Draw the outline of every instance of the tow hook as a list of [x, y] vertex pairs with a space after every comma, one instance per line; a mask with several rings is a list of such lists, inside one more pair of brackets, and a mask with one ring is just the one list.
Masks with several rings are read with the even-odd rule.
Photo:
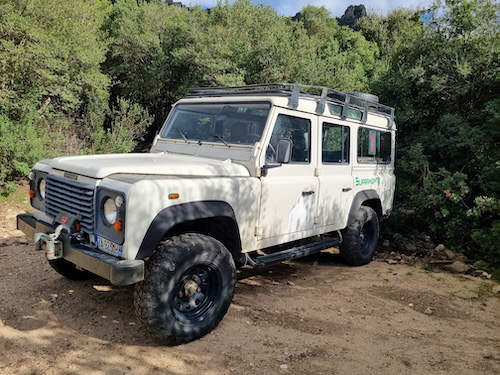
[[45, 251], [46, 256], [48, 260], [58, 259], [63, 257], [63, 242], [58, 239], [63, 229], [67, 229], [62, 224], [57, 226], [55, 232], [50, 234], [42, 233], [36, 233], [34, 238], [36, 250], [41, 250]]

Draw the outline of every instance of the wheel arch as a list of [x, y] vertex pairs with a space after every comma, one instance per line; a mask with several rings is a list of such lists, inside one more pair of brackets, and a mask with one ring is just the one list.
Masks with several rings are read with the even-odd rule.
[[158, 243], [164, 238], [190, 232], [198, 233], [208, 235], [218, 240], [226, 246], [235, 260], [241, 253], [241, 241], [239, 229], [233, 209], [227, 202], [221, 201], [200, 201], [180, 204], [168, 207], [159, 212], [150, 225], [142, 242], [135, 259], [143, 259], [152, 255]]
[[371, 208], [376, 212], [380, 221], [382, 218], [382, 206], [380, 198], [377, 192], [374, 190], [369, 189], [358, 192], [353, 199], [349, 213], [348, 220], [348, 225], [352, 223], [355, 219], [355, 215], [361, 206], [367, 206]]

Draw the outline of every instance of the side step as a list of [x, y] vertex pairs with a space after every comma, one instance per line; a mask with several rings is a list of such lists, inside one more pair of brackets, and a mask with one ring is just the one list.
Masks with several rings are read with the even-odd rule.
[[315, 242], [300, 246], [295, 247], [267, 255], [251, 258], [249, 254], [245, 254], [247, 263], [257, 267], [263, 267], [289, 260], [308, 256], [319, 252], [325, 249], [339, 246], [341, 242], [337, 239], [328, 239], [316, 242]]

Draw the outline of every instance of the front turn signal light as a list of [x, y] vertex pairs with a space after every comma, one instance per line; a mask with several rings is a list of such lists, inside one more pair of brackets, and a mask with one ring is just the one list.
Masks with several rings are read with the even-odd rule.
[[113, 225], [113, 229], [114, 227], [115, 231], [119, 232], [123, 231], [123, 222], [120, 220], [116, 220], [114, 224]]
[[33, 190], [29, 190], [29, 193], [28, 194], [30, 198], [34, 198], [36, 196], [36, 192]]

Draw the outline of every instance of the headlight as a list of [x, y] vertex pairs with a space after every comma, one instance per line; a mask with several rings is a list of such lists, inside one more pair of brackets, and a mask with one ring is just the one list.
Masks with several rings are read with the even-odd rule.
[[105, 202], [104, 203], [104, 215], [105, 219], [108, 224], [113, 225], [115, 222], [117, 218], [117, 214], [118, 212], [117, 207], [114, 200], [110, 198], [106, 198]]
[[46, 187], [46, 183], [44, 178], [41, 178], [38, 184], [38, 192], [40, 196], [43, 200], [45, 199]]

